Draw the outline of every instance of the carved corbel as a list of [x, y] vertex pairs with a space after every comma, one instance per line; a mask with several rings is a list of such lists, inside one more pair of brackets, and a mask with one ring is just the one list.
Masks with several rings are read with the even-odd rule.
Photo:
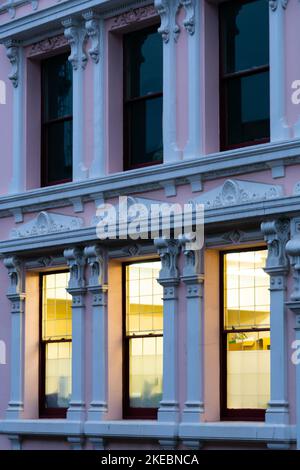
[[294, 271], [293, 275], [294, 281], [293, 291], [290, 297], [292, 304], [293, 302], [298, 303], [300, 307], [300, 218], [296, 218], [292, 220], [291, 231], [292, 238], [287, 242], [286, 247], [286, 251], [290, 258]]
[[92, 245], [94, 246], [89, 246], [84, 249], [84, 254], [87, 259], [87, 262], [90, 268], [89, 287], [96, 287], [105, 285], [107, 282], [107, 262], [108, 264], [107, 250], [103, 248], [98, 245]]
[[282, 5], [280, 6], [285, 10], [287, 8], [288, 0], [269, 0], [269, 5], [272, 12], [273, 10], [273, 12], [277, 10], [278, 5]]
[[186, 17], [184, 21], [184, 26], [186, 30], [190, 35], [194, 35], [195, 31], [195, 1], [198, 1], [196, 0], [181, 0], [181, 2], [180, 2], [186, 13]]
[[76, 248], [71, 248], [64, 250], [64, 256], [70, 269], [70, 276], [68, 288], [68, 291], [77, 290], [75, 289], [84, 290], [85, 288], [85, 284], [84, 273], [86, 262], [86, 260], [82, 249], [75, 247]]
[[78, 22], [71, 18], [64, 20], [61, 22], [65, 29], [64, 34], [71, 48], [71, 54], [68, 59], [72, 65], [73, 69], [76, 70], [79, 68], [85, 69], [88, 60], [87, 56], [85, 52], [85, 46], [87, 38], [87, 33], [85, 29]]
[[6, 48], [6, 53], [7, 57], [11, 63], [12, 69], [8, 77], [10, 81], [11, 81], [14, 88], [17, 88], [19, 83], [19, 79], [20, 51], [20, 45], [19, 41], [18, 41], [11, 39], [7, 41], [4, 44]]
[[161, 19], [161, 24], [158, 31], [162, 36], [163, 42], [168, 43], [172, 37], [177, 43], [180, 32], [180, 28], [176, 21], [177, 13], [180, 7], [180, 0], [155, 0], [155, 7]]
[[277, 271], [287, 272], [289, 268], [289, 264], [285, 249], [287, 241], [289, 240], [290, 226], [289, 220], [285, 219], [279, 219], [281, 220], [276, 220], [264, 222], [261, 225], [261, 230], [267, 243], [268, 251], [268, 255], [265, 270], [267, 272]]
[[160, 256], [161, 261], [162, 265], [159, 276], [159, 281], [162, 285], [165, 282], [169, 282], [179, 283], [179, 275], [177, 266], [177, 262], [180, 249], [179, 241], [175, 240], [168, 240], [164, 238], [158, 238], [154, 240], [154, 244]]
[[85, 19], [85, 27], [88, 35], [91, 40], [91, 47], [88, 52], [92, 60], [96, 65], [99, 61], [100, 55], [100, 28], [99, 17], [91, 10], [83, 14], [83, 18]]

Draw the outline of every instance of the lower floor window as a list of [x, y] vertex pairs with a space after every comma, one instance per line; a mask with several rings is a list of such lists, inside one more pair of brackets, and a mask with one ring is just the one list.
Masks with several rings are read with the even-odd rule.
[[162, 396], [163, 344], [163, 315], [162, 288], [157, 281], [161, 263], [150, 261], [130, 264], [125, 266], [126, 301], [125, 314], [125, 332], [124, 336], [125, 342], [125, 368], [124, 372], [125, 378], [124, 413], [125, 417], [155, 418]]
[[270, 311], [269, 278], [263, 269], [267, 255], [267, 250], [255, 250], [225, 253], [222, 257], [223, 276], [222, 311], [222, 339], [221, 352], [222, 374], [221, 413], [223, 418], [240, 419], [263, 419], [270, 395]]
[[72, 314], [71, 297], [66, 290], [68, 284], [69, 276], [69, 272], [59, 272], [55, 273], [41, 274], [41, 355], [40, 402], [40, 416], [65, 417], [71, 395], [71, 371], [72, 349]]

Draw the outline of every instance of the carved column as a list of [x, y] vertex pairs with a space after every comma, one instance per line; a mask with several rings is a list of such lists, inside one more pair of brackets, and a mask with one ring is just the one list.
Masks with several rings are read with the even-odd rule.
[[87, 56], [84, 50], [87, 37], [85, 29], [76, 21], [70, 18], [63, 21], [62, 23], [65, 28], [64, 34], [70, 45], [71, 49], [71, 55], [68, 57], [73, 69], [73, 181], [79, 181], [87, 178], [88, 173], [84, 161], [84, 119], [83, 92], [83, 75], [87, 62]]
[[286, 86], [285, 81], [285, 10], [287, 6], [288, 0], [269, 0], [270, 11], [269, 12], [269, 39], [270, 49], [269, 51], [270, 57], [270, 125], [271, 141], [278, 141], [290, 138], [289, 129], [286, 122], [285, 95]]
[[105, 94], [104, 63], [105, 38], [104, 27], [104, 21], [97, 16], [93, 11], [88, 11], [82, 15], [86, 21], [85, 26], [88, 35], [91, 41], [91, 47], [88, 52], [93, 64], [93, 82], [94, 98], [93, 105], [94, 137], [94, 146], [93, 150], [94, 156], [92, 164], [89, 171], [89, 177], [94, 178], [105, 176], [106, 172], [105, 151], [105, 110], [104, 106]]
[[177, 146], [177, 108], [176, 103], [177, 99], [176, 82], [176, 45], [180, 31], [180, 29], [176, 22], [176, 17], [180, 4], [180, 0], [155, 0], [155, 6], [161, 18], [161, 27], [157, 30], [161, 33], [163, 41], [163, 147], [164, 163], [169, 163], [181, 159], [181, 153]]
[[203, 269], [203, 252], [199, 250], [193, 250], [189, 248], [189, 242], [183, 239], [182, 243], [185, 262], [183, 269], [183, 275], [180, 277], [186, 286], [186, 298], [187, 306], [186, 310], [187, 326], [187, 336], [186, 340], [187, 348], [187, 377], [186, 400], [184, 408], [183, 417], [183, 422], [198, 422], [203, 420], [204, 407], [203, 388], [203, 350], [204, 346], [203, 341], [203, 284], [204, 280]]
[[198, 0], [180, 0], [186, 12], [186, 17], [184, 22], [184, 26], [188, 34], [188, 122], [188, 141], [184, 153], [184, 158], [195, 158], [202, 154], [203, 150], [203, 130], [202, 115], [203, 111], [202, 94], [202, 77], [203, 75], [201, 67], [202, 60], [201, 55], [201, 45], [202, 33], [201, 29], [202, 19], [203, 2]]
[[79, 421], [83, 419], [85, 414], [85, 400], [84, 395], [85, 373], [85, 298], [86, 290], [84, 277], [84, 273], [86, 261], [83, 252], [80, 248], [73, 248], [64, 250], [64, 256], [70, 269], [70, 278], [67, 290], [72, 297], [72, 396], [67, 415], [67, 419]]
[[107, 251], [99, 246], [95, 245], [84, 248], [84, 252], [87, 259], [90, 270], [89, 277], [88, 290], [92, 296], [92, 305], [93, 309], [92, 314], [92, 399], [88, 413], [88, 420], [93, 421], [104, 420], [107, 412], [107, 352], [107, 271], [108, 264]]
[[10, 398], [6, 414], [7, 419], [17, 419], [21, 417], [23, 410], [24, 382], [24, 357], [23, 353], [24, 343], [24, 303], [25, 299], [24, 288], [24, 272], [21, 260], [14, 256], [9, 258], [4, 259], [4, 264], [8, 270], [10, 285], [7, 294], [7, 296], [11, 303], [11, 367], [10, 390]]
[[[291, 224], [291, 240], [287, 243], [286, 248], [287, 253], [290, 257], [291, 263], [293, 267], [293, 277], [294, 281], [293, 286], [293, 290], [290, 297], [290, 301], [286, 303], [288, 307], [295, 315], [295, 334], [296, 344], [300, 345], [300, 217], [292, 219]], [[300, 450], [300, 364], [295, 362], [296, 376], [296, 428], [297, 450]]]
[[9, 78], [13, 87], [13, 103], [12, 130], [13, 128], [12, 142], [13, 148], [12, 153], [13, 157], [12, 162], [12, 179], [9, 188], [9, 193], [18, 193], [26, 190], [26, 182], [25, 177], [26, 173], [25, 169], [24, 134], [24, 108], [23, 104], [24, 100], [24, 53], [23, 49], [18, 41], [10, 39], [4, 43], [6, 50], [6, 54], [12, 66], [12, 69]]
[[287, 356], [286, 333], [286, 318], [285, 311], [286, 289], [287, 277], [289, 269], [289, 265], [285, 250], [285, 246], [289, 238], [289, 229], [290, 225], [288, 220], [272, 220], [274, 221], [262, 222], [261, 229], [268, 246], [268, 254], [265, 271], [270, 277], [270, 311], [271, 347], [271, 395], [266, 414], [266, 422], [273, 424], [288, 424], [289, 420], [289, 414], [287, 396]]
[[162, 266], [159, 276], [158, 281], [163, 287], [163, 321], [164, 325], [163, 344], [163, 394], [158, 413], [158, 420], [162, 421], [177, 422], [179, 418], [178, 390], [178, 359], [177, 355], [178, 343], [178, 314], [177, 310], [178, 304], [178, 291], [179, 278], [177, 264], [179, 249], [179, 245], [177, 241], [162, 238], [155, 239], [154, 243], [161, 258]]

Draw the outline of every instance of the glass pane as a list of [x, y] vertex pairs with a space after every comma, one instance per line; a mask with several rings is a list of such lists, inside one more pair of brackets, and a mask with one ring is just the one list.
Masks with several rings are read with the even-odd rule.
[[48, 175], [47, 182], [49, 183], [73, 178], [72, 177], [72, 119], [67, 121], [54, 123], [47, 125], [46, 135], [46, 141], [48, 161]]
[[42, 312], [43, 340], [64, 339], [71, 339], [71, 333], [70, 329], [71, 319], [71, 307], [72, 299], [66, 289], [68, 285], [69, 273], [56, 273], [56, 274], [43, 275], [43, 305]]
[[228, 145], [235, 145], [244, 142], [252, 142], [259, 139], [268, 138], [270, 133], [269, 122], [269, 72], [265, 72], [256, 74], [227, 80], [226, 89], [226, 99], [228, 104], [227, 127], [227, 141]]
[[162, 53], [162, 39], [156, 28], [151, 30], [144, 30], [131, 33], [125, 36], [125, 48], [127, 60], [127, 98], [144, 96], [150, 93], [162, 92], [163, 87], [162, 80], [163, 74], [162, 70], [163, 66]]
[[270, 396], [270, 332], [240, 332], [227, 334], [227, 407], [230, 409], [266, 409]]
[[66, 408], [68, 407], [71, 395], [71, 364], [72, 346], [71, 342], [66, 342], [62, 343], [50, 343], [46, 344], [45, 384], [45, 404], [46, 408]]
[[130, 354], [129, 379], [130, 383], [129, 388], [130, 402], [130, 406], [135, 408], [158, 408], [162, 397], [162, 380], [163, 358], [162, 349], [163, 337], [147, 337], [145, 338], [130, 338]]
[[264, 272], [263, 268], [265, 267], [267, 252], [266, 250], [253, 251], [236, 253], [229, 253], [224, 256], [224, 327], [229, 329], [233, 328], [242, 328], [263, 327], [268, 328], [270, 325], [270, 305], [269, 282], [269, 276]]
[[163, 322], [163, 303], [162, 299], [163, 293], [162, 288], [157, 281], [161, 265], [160, 261], [154, 262], [137, 263], [126, 266], [126, 335], [139, 334], [148, 334], [153, 333], [158, 334], [162, 334]]
[[43, 62], [43, 76], [44, 82], [43, 86], [44, 100], [44, 122], [61, 117], [72, 115], [72, 67], [68, 59], [68, 54], [53, 57]]
[[221, 4], [220, 9], [220, 19], [222, 27], [222, 37], [221, 46], [223, 46], [223, 62], [224, 72], [230, 73], [252, 68], [258, 66], [269, 64], [269, 8], [268, 1], [264, 0], [256, 0], [247, 2], [235, 1], [228, 1]]
[[162, 111], [163, 101], [161, 96], [160, 98], [145, 100], [132, 103], [128, 105], [128, 111], [130, 118], [130, 142], [131, 146], [130, 153], [130, 161], [131, 165], [135, 165], [152, 162], [161, 162], [163, 158], [162, 122]]

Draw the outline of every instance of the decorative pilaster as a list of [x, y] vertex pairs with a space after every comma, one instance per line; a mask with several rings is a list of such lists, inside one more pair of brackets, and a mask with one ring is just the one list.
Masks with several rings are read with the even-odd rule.
[[26, 187], [25, 178], [25, 163], [24, 144], [23, 140], [24, 136], [24, 109], [23, 105], [24, 91], [24, 51], [20, 44], [20, 42], [13, 39], [9, 39], [4, 44], [6, 48], [6, 54], [11, 64], [12, 68], [9, 78], [13, 87], [13, 109], [12, 124], [13, 134], [12, 138], [13, 146], [12, 179], [9, 189], [9, 193], [17, 193], [25, 191]]
[[67, 414], [67, 419], [80, 421], [84, 418], [85, 412], [84, 386], [85, 382], [85, 307], [85, 298], [86, 290], [84, 277], [84, 273], [86, 261], [82, 250], [76, 247], [64, 250], [64, 256], [70, 269], [70, 278], [67, 290], [72, 297], [72, 396]]
[[[293, 275], [294, 280], [292, 293], [290, 297], [290, 301], [286, 303], [288, 307], [295, 315], [295, 338], [298, 344], [300, 344], [300, 217], [292, 219], [291, 224], [291, 239], [286, 246], [286, 251], [289, 256], [294, 270]], [[300, 363], [295, 364], [296, 372], [296, 430], [297, 450], [300, 450]]]
[[99, 421], [104, 419], [107, 412], [107, 288], [107, 275], [108, 259], [106, 250], [97, 245], [85, 247], [84, 251], [89, 267], [89, 281], [87, 289], [92, 294], [92, 389], [92, 400], [88, 412], [88, 421]]
[[195, 158], [201, 155], [203, 151], [203, 136], [202, 115], [203, 111], [202, 87], [201, 54], [201, 43], [202, 35], [201, 26], [203, 2], [198, 0], [181, 0], [181, 4], [186, 12], [186, 17], [184, 22], [184, 26], [188, 34], [188, 133], [189, 131], [188, 141], [184, 153], [184, 158]]
[[84, 19], [86, 20], [85, 25], [86, 30], [91, 42], [91, 47], [88, 52], [93, 63], [94, 101], [93, 107], [94, 129], [93, 138], [94, 136], [94, 149], [93, 147], [94, 156], [92, 164], [89, 171], [89, 177], [94, 178], [103, 177], [106, 173], [105, 150], [105, 113], [104, 102], [105, 98], [104, 67], [104, 54], [105, 46], [104, 21], [97, 16], [92, 10], [91, 10], [83, 14]]
[[280, 219], [261, 223], [261, 227], [268, 249], [268, 254], [265, 271], [270, 277], [270, 323], [271, 345], [271, 395], [266, 414], [266, 422], [273, 424], [288, 424], [289, 420], [289, 413], [287, 397], [287, 360], [286, 327], [285, 302], [286, 298], [286, 281], [289, 269], [289, 264], [285, 249], [286, 244], [289, 238], [290, 224], [288, 220], [278, 220]]
[[285, 83], [285, 10], [287, 6], [288, 0], [269, 0], [269, 4], [270, 8], [269, 13], [269, 51], [270, 57], [269, 61], [270, 67], [270, 134], [272, 142], [284, 140], [290, 138], [289, 129], [286, 120], [285, 97], [286, 84]]
[[169, 163], [174, 161], [178, 161], [181, 157], [181, 153], [177, 146], [177, 108], [176, 103], [177, 99], [176, 86], [176, 44], [180, 33], [180, 29], [176, 21], [177, 12], [180, 6], [180, 0], [155, 0], [155, 7], [161, 18], [161, 25], [158, 31], [162, 36], [163, 42], [163, 131], [163, 147], [164, 163]]
[[88, 173], [84, 161], [84, 118], [83, 95], [83, 75], [88, 59], [85, 50], [85, 45], [87, 38], [87, 33], [80, 23], [70, 18], [63, 21], [62, 23], [65, 28], [64, 34], [71, 48], [71, 52], [69, 59], [73, 69], [73, 181], [79, 181], [87, 178]]
[[8, 274], [10, 281], [10, 285], [7, 294], [7, 296], [11, 303], [11, 367], [10, 390], [10, 398], [6, 414], [6, 419], [19, 419], [23, 412], [24, 386], [24, 358], [23, 354], [24, 340], [24, 308], [25, 294], [23, 293], [24, 285], [24, 272], [21, 260], [15, 256], [4, 259], [4, 265], [8, 270]]
[[187, 306], [186, 310], [187, 326], [187, 336], [186, 340], [187, 348], [187, 376], [186, 401], [184, 406], [183, 419], [184, 422], [199, 422], [203, 420], [204, 407], [203, 390], [203, 351], [204, 347], [203, 342], [203, 285], [204, 281], [203, 268], [203, 251], [197, 250], [192, 250], [189, 248], [190, 240], [183, 238], [182, 241], [183, 252], [185, 261], [181, 278], [186, 286], [186, 298]]
[[163, 316], [164, 328], [163, 351], [163, 394], [158, 413], [158, 420], [162, 421], [177, 422], [179, 418], [178, 388], [178, 359], [177, 355], [178, 343], [178, 292], [179, 276], [177, 267], [177, 263], [179, 251], [179, 243], [174, 240], [167, 240], [163, 238], [153, 240], [160, 256], [162, 265], [158, 280], [159, 284], [163, 285]]

